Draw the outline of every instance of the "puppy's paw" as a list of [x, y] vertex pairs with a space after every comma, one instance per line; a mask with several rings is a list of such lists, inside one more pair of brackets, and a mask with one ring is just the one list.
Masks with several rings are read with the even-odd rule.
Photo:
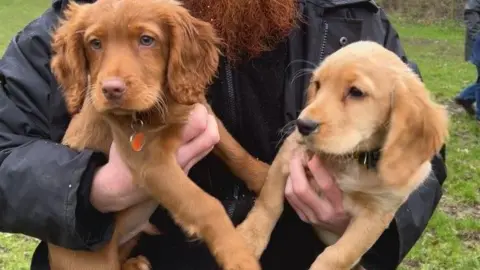
[[335, 265], [319, 263], [315, 262], [314, 265], [313, 263], [309, 269], [310, 270], [350, 270], [350, 268], [346, 268]]
[[261, 269], [259, 261], [256, 256], [255, 256], [240, 235], [236, 231], [232, 231], [232, 234], [226, 235], [218, 242], [214, 246], [212, 251], [218, 263], [222, 269], [227, 270], [259, 270]]
[[152, 268], [150, 262], [143, 256], [136, 256], [138, 257], [128, 259], [122, 266], [122, 270], [151, 270]]
[[256, 258], [260, 258], [263, 252], [266, 248], [268, 244], [269, 240], [269, 234], [261, 233], [256, 226], [252, 226], [250, 222], [245, 222], [237, 226], [236, 230], [242, 237], [255, 256]]
[[238, 251], [226, 261], [225, 261], [223, 269], [226, 270], [261, 270], [260, 264], [258, 260], [249, 252], [244, 250], [245, 251]]
[[345, 266], [346, 265], [341, 265], [339, 261], [338, 260], [338, 255], [337, 257], [333, 256], [335, 254], [331, 254], [327, 252], [328, 247], [321, 255], [320, 254], [308, 270], [351, 270], [351, 267]]

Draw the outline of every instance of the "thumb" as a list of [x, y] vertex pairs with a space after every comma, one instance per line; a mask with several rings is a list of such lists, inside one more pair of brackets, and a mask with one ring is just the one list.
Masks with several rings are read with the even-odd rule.
[[145, 233], [149, 235], [159, 235], [163, 233], [154, 225], [149, 222], [147, 222], [143, 227], [142, 231]]

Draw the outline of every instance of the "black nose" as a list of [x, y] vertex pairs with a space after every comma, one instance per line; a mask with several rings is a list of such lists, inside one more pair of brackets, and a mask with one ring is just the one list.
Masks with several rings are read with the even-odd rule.
[[296, 120], [296, 123], [299, 133], [305, 136], [309, 135], [317, 129], [320, 124], [319, 123], [309, 119], [300, 119], [300, 118]]
[[121, 98], [126, 90], [126, 86], [122, 79], [118, 78], [111, 78], [113, 79], [108, 79], [102, 82], [102, 91], [107, 100], [115, 101]]

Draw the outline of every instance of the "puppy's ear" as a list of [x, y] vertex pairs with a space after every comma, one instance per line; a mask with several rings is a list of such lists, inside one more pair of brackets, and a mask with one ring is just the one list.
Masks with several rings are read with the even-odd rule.
[[51, 61], [51, 69], [57, 81], [62, 88], [68, 112], [72, 114], [77, 113], [81, 108], [86, 95], [87, 87], [87, 65], [84, 51], [83, 40], [83, 21], [81, 17], [83, 7], [71, 1], [64, 14], [65, 18], [61, 20], [59, 26], [54, 32], [52, 40], [52, 49], [53, 55]]
[[177, 102], [183, 104], [192, 104], [204, 101], [205, 92], [207, 87], [212, 81], [215, 75], [217, 69], [219, 58], [219, 40], [215, 33], [212, 25], [208, 23], [195, 18], [185, 9], [180, 6], [176, 6], [175, 12], [171, 12], [167, 18], [168, 23], [171, 29], [170, 50], [168, 65], [167, 80], [170, 93]]
[[396, 86], [393, 93], [392, 109], [390, 119], [389, 128], [382, 153], [382, 157], [379, 164], [379, 172], [385, 182], [390, 185], [397, 186], [406, 186], [408, 181], [424, 162], [431, 160], [435, 154], [439, 151], [447, 138], [448, 134], [448, 118], [447, 111], [440, 105], [431, 100], [428, 92], [419, 78], [412, 73], [408, 73], [400, 80], [396, 82]]

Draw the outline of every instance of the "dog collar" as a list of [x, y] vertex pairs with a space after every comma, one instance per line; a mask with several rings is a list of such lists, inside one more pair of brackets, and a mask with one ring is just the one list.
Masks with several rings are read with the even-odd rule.
[[141, 114], [134, 112], [132, 115], [132, 120], [130, 125], [132, 132], [129, 139], [130, 145], [133, 151], [138, 152], [142, 151], [147, 141], [146, 133], [153, 133], [158, 132], [166, 128], [167, 124], [165, 122], [161, 124], [156, 128], [151, 128], [147, 130], [144, 123], [141, 119]]
[[136, 113], [134, 113], [133, 112], [131, 125], [132, 133], [130, 137], [130, 144], [132, 148], [133, 151], [138, 152], [142, 150], [144, 145], [145, 145], [145, 135], [143, 131], [142, 130], [144, 125], [143, 121], [137, 118]]
[[354, 154], [354, 156], [357, 160], [360, 165], [364, 166], [368, 169], [375, 169], [377, 168], [377, 164], [380, 159], [381, 154], [381, 150], [379, 149], [377, 150], [370, 151], [364, 152], [358, 152]]

